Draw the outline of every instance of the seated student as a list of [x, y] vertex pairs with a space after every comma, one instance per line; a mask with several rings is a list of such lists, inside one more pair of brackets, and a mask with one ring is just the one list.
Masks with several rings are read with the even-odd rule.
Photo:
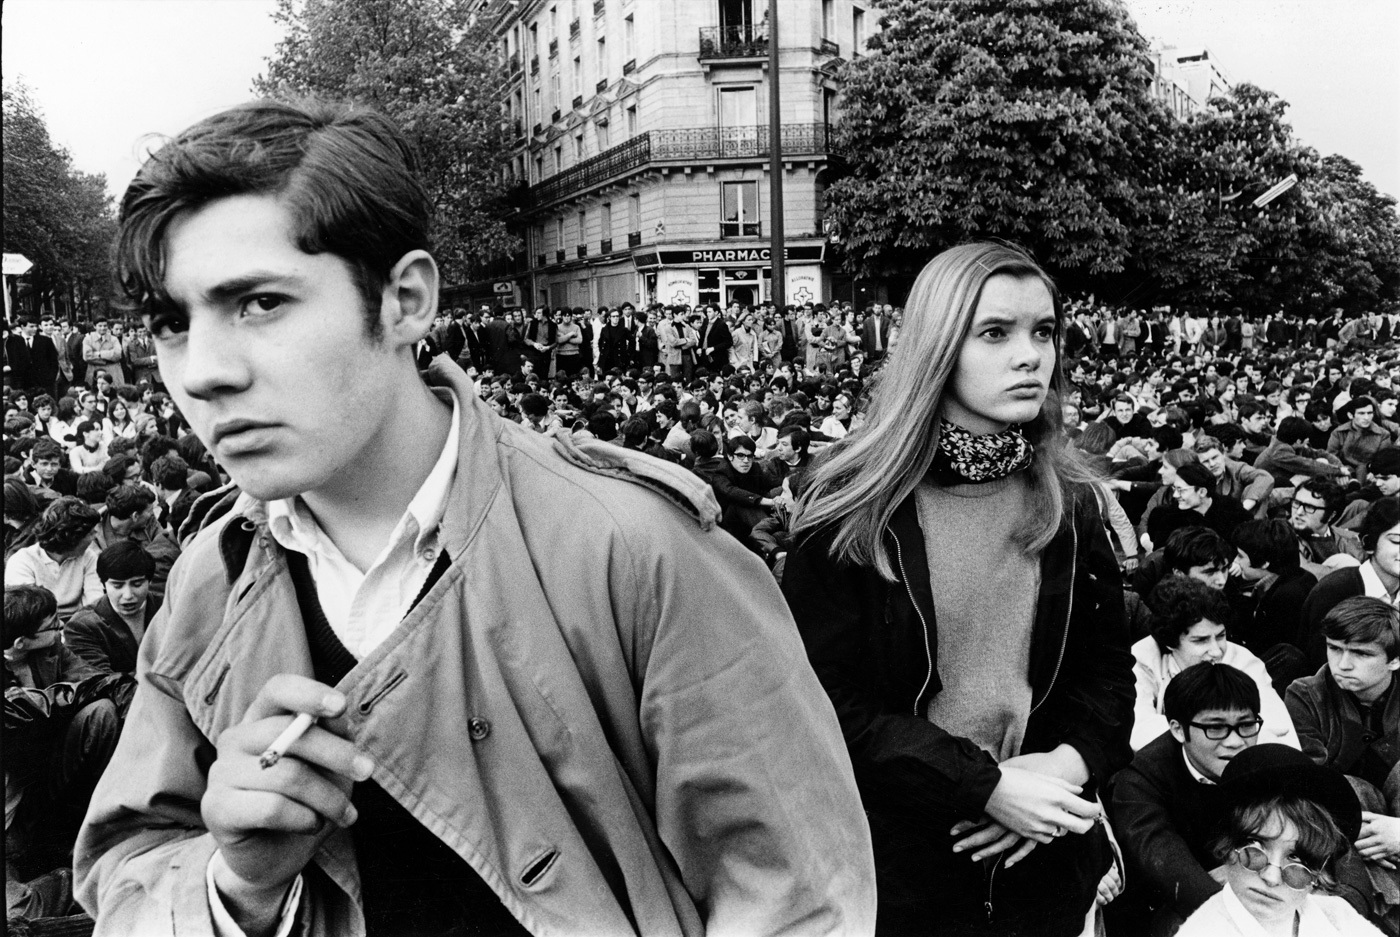
[[1335, 525], [1346, 505], [1346, 495], [1336, 482], [1322, 478], [1313, 478], [1300, 483], [1295, 490], [1290, 505], [1290, 522], [1299, 535], [1302, 566], [1321, 579], [1332, 570], [1353, 565], [1364, 559], [1363, 552], [1356, 534]]
[[47, 502], [63, 496], [75, 496], [77, 474], [65, 466], [66, 458], [63, 446], [49, 437], [36, 440], [28, 455], [28, 463], [22, 472], [21, 479], [27, 483], [41, 501]]
[[1262, 658], [1274, 679], [1274, 686], [1281, 693], [1296, 678], [1307, 674], [1302, 651], [1293, 644], [1299, 629], [1303, 604], [1317, 581], [1313, 574], [1301, 568], [1296, 534], [1286, 520], [1253, 520], [1237, 528], [1233, 541], [1238, 551], [1235, 566], [1233, 588], [1227, 592], [1237, 612], [1233, 640]]
[[697, 457], [696, 471], [710, 482], [722, 511], [722, 526], [743, 543], [752, 546], [749, 535], [754, 525], [766, 517], [774, 502], [769, 494], [778, 483], [775, 473], [755, 460], [755, 445], [752, 439], [741, 435], [729, 439], [727, 457], [718, 459], [718, 464], [711, 463], [702, 473], [700, 466], [703, 451], [710, 449], [698, 439], [698, 432], [692, 436], [692, 445]]
[[130, 697], [131, 682], [125, 678], [105, 677], [63, 645], [57, 602], [50, 591], [38, 585], [22, 585], [5, 588], [3, 625], [5, 714], [5, 845], [7, 869], [15, 862], [22, 880], [38, 876], [65, 862], [92, 790], [115, 748], [120, 728], [120, 711]]
[[1283, 742], [1297, 747], [1298, 741], [1283, 701], [1274, 690], [1268, 670], [1256, 656], [1226, 639], [1226, 625], [1232, 613], [1222, 591], [1181, 575], [1163, 580], [1146, 600], [1153, 619], [1152, 635], [1134, 643], [1136, 698], [1131, 744], [1136, 751], [1169, 730], [1169, 720], [1164, 711], [1164, 691], [1181, 671], [1199, 662], [1226, 663], [1246, 673], [1258, 685], [1261, 702], [1260, 713], [1265, 723], [1265, 740]]
[[1217, 783], [1231, 759], [1258, 743], [1261, 729], [1259, 685], [1245, 673], [1227, 664], [1199, 663], [1184, 670], [1166, 687], [1164, 706], [1169, 730], [1138, 751], [1130, 764], [1111, 779], [1107, 799], [1109, 815], [1126, 863], [1127, 890], [1109, 909], [1109, 923], [1121, 925], [1114, 932], [1129, 934], [1165, 934], [1222, 887], [1207, 871], [1215, 866], [1208, 847], [1224, 811]]
[[1368, 510], [1357, 530], [1365, 559], [1359, 567], [1340, 569], [1323, 577], [1309, 595], [1303, 607], [1301, 632], [1294, 643], [1304, 652], [1307, 665], [1313, 671], [1325, 665], [1326, 655], [1322, 623], [1327, 613], [1343, 599], [1359, 595], [1371, 596], [1393, 604], [1400, 600], [1400, 495], [1377, 499]]
[[1216, 478], [1216, 492], [1220, 495], [1227, 495], [1238, 499], [1245, 510], [1262, 514], [1275, 482], [1269, 473], [1230, 457], [1227, 453], [1227, 445], [1216, 436], [1202, 435], [1195, 440], [1194, 448], [1202, 465]]
[[44, 511], [34, 529], [35, 543], [15, 552], [5, 565], [4, 586], [30, 584], [43, 586], [56, 597], [60, 619], [65, 620], [80, 608], [98, 602], [103, 593], [96, 571], [95, 529], [101, 518], [92, 507], [75, 497], [65, 497], [52, 502]]
[[151, 593], [157, 608], [163, 598], [169, 573], [181, 551], [171, 536], [164, 531], [156, 520], [154, 508], [156, 497], [149, 489], [138, 484], [125, 484], [111, 490], [106, 497], [106, 511], [96, 531], [96, 544], [100, 550], [122, 540], [135, 541], [154, 559], [155, 569], [150, 578]]
[[1315, 765], [1299, 752], [1280, 745], [1259, 745], [1233, 759], [1223, 774], [1222, 794], [1228, 808], [1225, 830], [1212, 846], [1212, 855], [1223, 864], [1215, 874], [1225, 887], [1205, 901], [1184, 923], [1176, 937], [1251, 937], [1274, 934], [1295, 937], [1378, 937], [1381, 933], [1344, 899], [1327, 893], [1336, 886], [1336, 868], [1360, 826], [1360, 810], [1349, 786], [1338, 772]]
[[157, 562], [139, 543], [129, 540], [116, 540], [99, 554], [97, 561], [97, 575], [102, 582], [105, 594], [98, 602], [75, 613], [64, 626], [67, 647], [99, 672], [135, 674], [138, 646], [160, 603], [152, 594], [152, 582]]
[[1217, 493], [1216, 479], [1203, 465], [1196, 463], [1181, 466], [1170, 483], [1174, 506], [1164, 505], [1152, 511], [1147, 521], [1147, 531], [1154, 545], [1163, 543], [1173, 530], [1188, 526], [1207, 526], [1228, 539], [1236, 527], [1252, 518], [1236, 498]]
[[1299, 480], [1318, 476], [1335, 477], [1343, 472], [1339, 460], [1323, 452], [1306, 447], [1312, 426], [1303, 417], [1294, 415], [1283, 418], [1271, 442], [1260, 454], [1255, 463], [1256, 468], [1270, 473], [1279, 488], [1291, 487]]
[[1298, 731], [1302, 749], [1313, 761], [1345, 774], [1359, 795], [1363, 809], [1361, 831], [1354, 845], [1367, 864], [1369, 873], [1385, 906], [1372, 908], [1389, 916], [1392, 928], [1400, 921], [1400, 880], [1395, 869], [1400, 857], [1400, 691], [1395, 673], [1400, 669], [1400, 611], [1379, 598], [1357, 596], [1340, 601], [1322, 620], [1327, 649], [1327, 665], [1312, 676], [1299, 679], [1288, 688], [1286, 702]]
[[1213, 530], [1205, 527], [1193, 526], [1178, 529], [1168, 537], [1165, 546], [1149, 555], [1139, 567], [1132, 579], [1133, 590], [1141, 596], [1148, 596], [1162, 579], [1170, 575], [1185, 576], [1217, 589], [1223, 589], [1238, 552], [1228, 541]]

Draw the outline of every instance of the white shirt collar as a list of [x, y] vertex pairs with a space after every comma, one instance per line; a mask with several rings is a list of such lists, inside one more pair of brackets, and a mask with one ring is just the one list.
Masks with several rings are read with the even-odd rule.
[[[452, 402], [452, 416], [448, 434], [438, 460], [410, 502], [404, 514], [390, 536], [386, 549], [402, 538], [410, 524], [415, 528], [415, 549], [421, 549], [424, 540], [434, 534], [441, 521], [458, 462], [460, 408], [455, 392], [449, 391]], [[309, 553], [320, 544], [330, 545], [301, 496], [267, 502], [267, 513], [270, 532], [283, 547]]]
[[1369, 560], [1360, 564], [1359, 570], [1365, 596], [1378, 598], [1397, 608], [1400, 608], [1400, 592], [1392, 598]]
[[1213, 781], [1197, 770], [1190, 760], [1183, 747], [1181, 754], [1188, 771], [1196, 782], [1207, 785], [1215, 786], [1217, 782]]

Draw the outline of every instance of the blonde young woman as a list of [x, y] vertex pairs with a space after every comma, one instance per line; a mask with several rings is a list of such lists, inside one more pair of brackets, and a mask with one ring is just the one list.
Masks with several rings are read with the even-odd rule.
[[1133, 680], [1117, 564], [1100, 519], [1090, 472], [1064, 442], [1060, 394], [1066, 384], [1056, 360], [1064, 316], [1050, 279], [1020, 250], [994, 242], [951, 248], [926, 265], [909, 296], [899, 346], [877, 378], [863, 427], [832, 446], [815, 467], [801, 503], [783, 586], [817, 672], [841, 720], [872, 827], [880, 900], [879, 933], [1077, 935], [1096, 901], [1110, 900], [1120, 886], [1095, 796], [1098, 784], [1130, 759]]

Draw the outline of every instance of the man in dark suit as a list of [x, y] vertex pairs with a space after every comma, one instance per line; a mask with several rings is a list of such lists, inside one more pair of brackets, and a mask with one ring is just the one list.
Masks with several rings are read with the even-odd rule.
[[54, 394], [59, 370], [57, 349], [50, 338], [39, 333], [37, 321], [30, 316], [21, 320], [19, 330], [7, 338], [6, 357], [11, 367], [10, 378], [11, 386], [28, 391], [38, 391], [49, 394]]
[[487, 363], [495, 373], [504, 374], [513, 373], [519, 369], [519, 361], [511, 362], [507, 334], [507, 324], [503, 311], [497, 310], [493, 312], [488, 305], [482, 307], [484, 350]]
[[887, 305], [882, 307], [876, 303], [861, 325], [862, 348], [872, 364], [882, 359], [888, 350], [889, 330], [892, 323], [891, 307]]
[[466, 346], [465, 330], [459, 321], [459, 311], [450, 309], [446, 316], [446, 322], [440, 342], [443, 351], [455, 362], [460, 357]]
[[708, 312], [708, 318], [702, 327], [699, 347], [704, 359], [705, 366], [710, 369], [711, 373], [717, 374], [729, 368], [729, 350], [733, 345], [732, 335], [717, 306], [710, 306]]

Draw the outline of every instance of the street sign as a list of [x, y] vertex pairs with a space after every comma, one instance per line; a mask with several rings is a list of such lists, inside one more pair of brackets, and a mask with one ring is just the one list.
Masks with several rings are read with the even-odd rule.
[[19, 253], [3, 253], [3, 276], [18, 276], [26, 273], [34, 266], [29, 259]]
[[495, 282], [493, 285], [493, 293], [500, 295], [511, 294], [513, 291], [513, 283], [506, 281], [502, 282]]

